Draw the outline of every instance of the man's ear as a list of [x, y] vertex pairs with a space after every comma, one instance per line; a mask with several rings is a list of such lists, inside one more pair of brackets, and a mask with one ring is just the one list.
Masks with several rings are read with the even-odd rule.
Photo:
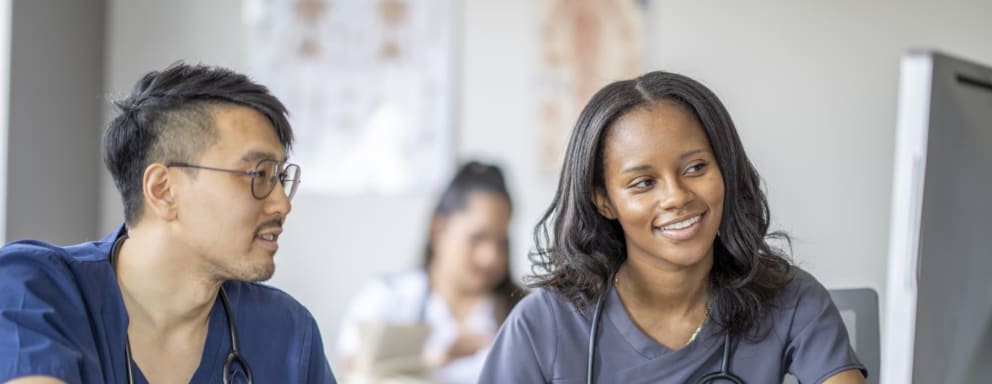
[[596, 207], [598, 212], [604, 217], [610, 220], [616, 220], [617, 216], [614, 208], [606, 192], [600, 188], [595, 188], [593, 196], [593, 202]]
[[167, 221], [175, 219], [178, 215], [178, 210], [175, 193], [177, 192], [175, 182], [171, 175], [169, 168], [159, 163], [153, 163], [146, 168], [143, 177], [142, 183], [145, 206], [144, 207], [145, 214], [150, 214]]

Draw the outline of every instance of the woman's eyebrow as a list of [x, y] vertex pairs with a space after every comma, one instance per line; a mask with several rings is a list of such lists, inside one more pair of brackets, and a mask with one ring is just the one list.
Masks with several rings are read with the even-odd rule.
[[[651, 165], [636, 165], [623, 169], [620, 174], [632, 173], [645, 171], [651, 169]], [[691, 150], [683, 153], [679, 155], [679, 160], [683, 161], [687, 158], [691, 157], [698, 154], [706, 152], [706, 148], [699, 148], [697, 149]]]
[[684, 160], [687, 158], [706, 151], [703, 147], [698, 149], [692, 150], [682, 153], [679, 157], [680, 160]]
[[647, 165], [637, 165], [625, 169], [621, 171], [621, 174], [640, 172], [644, 171], [652, 169], [651, 168], [651, 166]]

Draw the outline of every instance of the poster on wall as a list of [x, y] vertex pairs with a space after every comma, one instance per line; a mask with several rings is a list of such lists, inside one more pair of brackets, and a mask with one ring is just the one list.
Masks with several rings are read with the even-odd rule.
[[646, 0], [540, 0], [539, 32], [539, 86], [538, 125], [540, 132], [539, 169], [549, 172], [560, 169], [563, 153], [570, 133], [583, 106], [598, 89], [611, 82], [636, 76], [642, 71], [643, 21], [647, 5]]
[[350, 195], [398, 195], [430, 192], [448, 177], [453, 168], [456, 77], [455, 41], [456, 11], [454, 0], [247, 0], [242, 4], [245, 35], [243, 55], [251, 75], [266, 86], [287, 105], [296, 139], [291, 158], [302, 166], [301, 194]]

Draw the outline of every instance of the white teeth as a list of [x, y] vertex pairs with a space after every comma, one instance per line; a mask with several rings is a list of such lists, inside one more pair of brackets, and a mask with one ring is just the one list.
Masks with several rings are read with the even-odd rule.
[[259, 236], [264, 240], [269, 241], [274, 241], [275, 239], [275, 235], [273, 234], [263, 234]]
[[678, 230], [686, 228], [694, 224], [700, 220], [701, 216], [698, 215], [683, 221], [666, 226], [661, 228], [663, 230]]

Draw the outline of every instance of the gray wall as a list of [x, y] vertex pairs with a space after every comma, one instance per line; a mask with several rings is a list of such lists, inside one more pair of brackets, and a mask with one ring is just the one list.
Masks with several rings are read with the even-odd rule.
[[102, 165], [99, 155], [103, 93], [105, 5], [103, 1], [16, 0], [12, 6], [8, 149], [7, 160], [6, 240], [38, 238], [60, 244], [69, 244], [91, 239], [99, 233], [99, 205], [101, 189], [99, 182]]

